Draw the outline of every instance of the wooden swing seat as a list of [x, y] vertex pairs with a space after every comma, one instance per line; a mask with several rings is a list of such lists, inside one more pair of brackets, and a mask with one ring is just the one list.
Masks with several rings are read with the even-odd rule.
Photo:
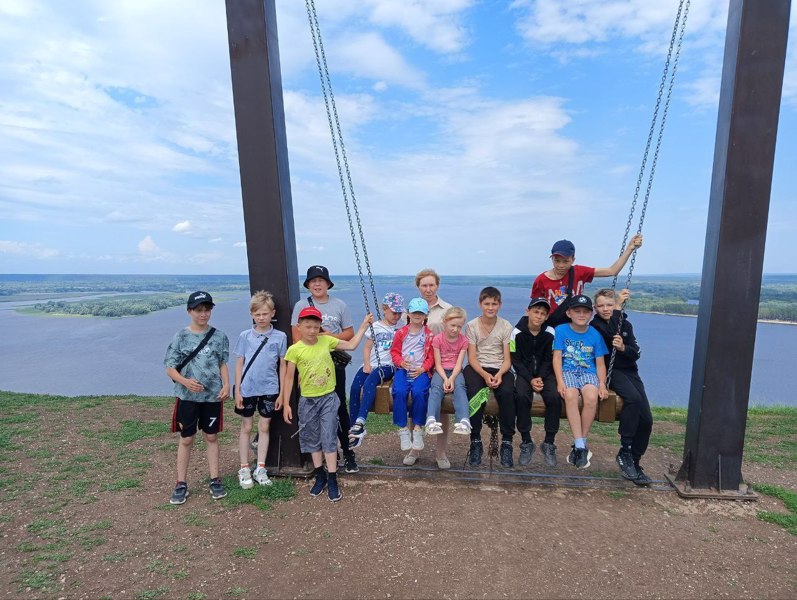
[[[602, 422], [614, 422], [618, 420], [623, 404], [622, 398], [610, 389], [609, 396], [605, 401], [599, 402], [595, 421]], [[376, 414], [392, 414], [393, 405], [390, 382], [386, 382], [377, 386], [377, 392], [372, 411]], [[540, 394], [534, 392], [531, 411], [532, 417], [545, 417], [545, 405]], [[493, 393], [491, 391], [484, 412], [485, 416], [498, 416], [498, 405]], [[441, 408], [441, 414], [454, 414], [452, 394], [445, 394]], [[561, 418], [566, 418], [566, 410], [564, 400], [562, 400], [562, 407]], [[583, 404], [579, 399], [579, 409]], [[408, 401], [411, 405], [411, 396]]]

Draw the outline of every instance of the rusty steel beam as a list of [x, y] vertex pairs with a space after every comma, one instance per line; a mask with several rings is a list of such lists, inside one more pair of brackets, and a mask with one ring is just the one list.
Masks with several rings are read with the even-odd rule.
[[[264, 288], [274, 295], [277, 312], [275, 326], [291, 338], [290, 321], [292, 307], [299, 298], [298, 272], [278, 44], [275, 0], [226, 0], [227, 24], [237, 141], [250, 283], [251, 292]], [[299, 450], [298, 436], [291, 437], [297, 430], [296, 424], [288, 425], [278, 416], [272, 419], [267, 464], [271, 469], [286, 472], [303, 469], [305, 462]]]
[[681, 468], [669, 477], [683, 496], [747, 498], [754, 496], [743, 482], [741, 469], [766, 236], [774, 157], [783, 80], [791, 0], [731, 0], [728, 20], [699, 309], [683, 460]]

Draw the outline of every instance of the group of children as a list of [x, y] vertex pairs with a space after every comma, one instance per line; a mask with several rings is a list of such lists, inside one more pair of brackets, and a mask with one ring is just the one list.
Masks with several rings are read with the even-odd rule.
[[[567, 239], [556, 242], [551, 250], [552, 268], [535, 278], [527, 311], [514, 327], [500, 316], [501, 291], [488, 285], [478, 295], [481, 315], [467, 322], [463, 308], [447, 306], [435, 334], [427, 324], [430, 308], [424, 297], [411, 298], [405, 310], [403, 296], [392, 292], [383, 297], [381, 320], [367, 314], [355, 333], [346, 303], [328, 295], [333, 283], [326, 268], [318, 265], [309, 268], [304, 284], [311, 295], [295, 304], [291, 320], [293, 344], [288, 347], [287, 336], [272, 326], [276, 306], [269, 292], [255, 292], [249, 305], [254, 327], [241, 333], [233, 350], [235, 412], [242, 417], [239, 441], [240, 462], [239, 481], [241, 488], [271, 484], [265, 465], [270, 419], [280, 411], [287, 423], [293, 418], [290, 400], [296, 376], [299, 387], [298, 420], [301, 451], [312, 456], [315, 478], [310, 494], [316, 497], [325, 491], [334, 503], [343, 498], [337, 480], [339, 443], [346, 472], [358, 472], [354, 450], [366, 437], [366, 422], [380, 383], [392, 380], [393, 416], [402, 449], [415, 459], [427, 436], [445, 432], [440, 408], [445, 393], [453, 393], [454, 434], [470, 435], [469, 465], [481, 465], [483, 451], [481, 433], [487, 392], [492, 391], [499, 406], [500, 465], [512, 468], [515, 428], [521, 434], [519, 465], [529, 465], [536, 447], [530, 436], [532, 395], [539, 392], [545, 404], [545, 437], [540, 449], [546, 466], [557, 465], [556, 440], [563, 401], [574, 440], [566, 461], [578, 468], [588, 468], [592, 454], [586, 443], [599, 401], [607, 398], [609, 387], [624, 399], [619, 426], [621, 446], [616, 458], [623, 477], [641, 486], [652, 482], [638, 463], [646, 450], [652, 427], [651, 410], [636, 365], [640, 352], [631, 326], [622, 310], [628, 291], [599, 290], [594, 301], [583, 293], [584, 284], [597, 277], [617, 275], [643, 237], [637, 235], [611, 267], [594, 268], [575, 265], [575, 247]], [[223, 426], [222, 401], [230, 397], [227, 336], [208, 325], [214, 302], [207, 292], [194, 292], [187, 301], [190, 325], [175, 335], [165, 354], [166, 373], [174, 380], [175, 405], [172, 430], [180, 432], [177, 463], [177, 482], [170, 503], [181, 504], [188, 498], [187, 469], [194, 438], [199, 428], [204, 432], [210, 473], [209, 491], [215, 500], [227, 495], [219, 476], [217, 434]], [[364, 362], [354, 378], [347, 411], [345, 366], [351, 359], [344, 351], [355, 349], [365, 336]], [[249, 439], [255, 411], [259, 414], [256, 469], [249, 470]], [[607, 380], [609, 347], [615, 354], [611, 377]], [[407, 312], [406, 324], [401, 324], [402, 313]]]

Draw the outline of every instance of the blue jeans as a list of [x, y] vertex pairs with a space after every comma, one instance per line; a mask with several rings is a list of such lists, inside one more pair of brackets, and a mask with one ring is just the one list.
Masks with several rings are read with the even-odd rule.
[[[469, 405], [464, 377], [460, 371], [454, 381], [453, 402], [454, 406], [456, 422], [469, 418]], [[436, 421], [440, 421], [441, 404], [445, 393], [443, 387], [444, 381], [436, 370], [431, 381], [431, 385], [428, 400], [427, 418], [434, 417]], [[446, 375], [450, 377], [453, 369], [444, 369]]]
[[392, 380], [394, 372], [394, 367], [389, 365], [384, 365], [381, 367], [372, 369], [371, 373], [365, 374], [362, 367], [359, 369], [352, 382], [349, 400], [349, 406], [352, 425], [358, 418], [364, 422], [367, 418], [368, 412], [372, 409], [376, 395], [376, 388], [381, 382]]
[[426, 418], [430, 381], [428, 373], [423, 373], [413, 380], [409, 380], [407, 370], [398, 367], [395, 371], [392, 389], [393, 405], [393, 423], [399, 427], [406, 427], [408, 422], [408, 394], [412, 392], [412, 405], [409, 413], [415, 425], [423, 426]]

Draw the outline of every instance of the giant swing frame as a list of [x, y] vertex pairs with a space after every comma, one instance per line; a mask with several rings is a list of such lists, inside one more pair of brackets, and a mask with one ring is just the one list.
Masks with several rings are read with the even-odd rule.
[[[756, 498], [743, 481], [741, 469], [775, 149], [783, 79], [791, 0], [729, 0], [729, 8], [697, 328], [682, 466], [666, 476], [681, 496], [744, 499]], [[277, 304], [277, 328], [289, 333], [291, 308], [300, 296], [278, 45], [275, 0], [226, 0], [227, 21], [235, 117], [251, 291], [270, 288]], [[298, 446], [297, 427], [274, 418], [267, 462], [281, 474], [305, 474], [304, 462]]]

